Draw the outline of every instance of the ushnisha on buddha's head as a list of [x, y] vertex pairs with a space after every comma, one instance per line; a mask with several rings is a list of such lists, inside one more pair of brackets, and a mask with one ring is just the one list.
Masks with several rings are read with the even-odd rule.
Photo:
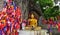
[[31, 14], [31, 18], [34, 18], [34, 14]]

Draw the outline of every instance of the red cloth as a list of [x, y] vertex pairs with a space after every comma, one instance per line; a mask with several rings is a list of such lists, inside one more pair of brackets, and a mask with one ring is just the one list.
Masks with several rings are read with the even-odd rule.
[[6, 2], [10, 3], [11, 2], [13, 1], [11, 0], [6, 0]]
[[18, 29], [20, 28], [20, 24], [16, 23], [15, 25], [17, 30]]
[[18, 35], [18, 32], [13, 32], [12, 35]]
[[4, 24], [0, 25], [3, 27], [1, 28], [4, 28]]
[[10, 14], [12, 13], [12, 10], [8, 9], [7, 8], [7, 13]]
[[21, 11], [18, 7], [16, 10], [16, 15], [17, 17], [21, 15]]
[[45, 24], [47, 23], [47, 20], [42, 20], [42, 23]]
[[7, 33], [10, 29], [10, 26], [8, 26], [7, 31]]
[[2, 28], [2, 24], [0, 22], [0, 30]]
[[54, 23], [53, 20], [49, 20], [49, 22], [48, 20], [49, 24], [53, 24]]
[[58, 32], [60, 32], [60, 23], [58, 23]]
[[9, 2], [12, 2], [12, 0], [9, 0]]
[[[20, 24], [19, 23], [21, 21], [20, 16], [21, 16], [21, 9], [19, 8], [16, 9], [14, 13], [14, 6], [11, 6], [10, 2], [12, 2], [12, 0], [6, 0], [8, 2], [6, 8], [3, 8], [3, 10], [2, 13], [0, 12], [0, 20], [2, 20], [3, 19], [6, 20], [6, 25], [7, 25], [7, 32], [10, 31], [10, 23], [12, 23], [11, 27], [12, 26], [13, 29], [15, 24], [16, 25], [16, 29], [20, 29]], [[0, 23], [0, 29], [4, 28], [4, 24]], [[7, 15], [4, 17], [4, 15]], [[17, 35], [17, 32], [16, 32], [16, 35]], [[15, 22], [16, 19], [17, 21]], [[15, 16], [13, 17], [13, 15]], [[16, 23], [16, 24], [13, 23]], [[2, 16], [1, 15], [2, 15]], [[2, 17], [3, 17], [3, 18]], [[2, 19], [1, 18], [2, 18]], [[9, 22], [8, 22], [9, 21]], [[16, 22], [17, 22], [17, 23]]]
[[53, 21], [49, 21], [50, 24], [53, 24]]
[[15, 35], [18, 35], [18, 32], [15, 32]]
[[0, 23], [0, 29], [3, 29], [4, 28], [4, 24]]

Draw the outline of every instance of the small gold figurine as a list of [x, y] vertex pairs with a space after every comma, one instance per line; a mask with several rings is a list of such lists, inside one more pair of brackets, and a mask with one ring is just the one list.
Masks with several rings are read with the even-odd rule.
[[37, 27], [37, 19], [34, 18], [34, 14], [31, 14], [31, 18], [29, 20], [28, 18], [29, 26], [33, 27]]

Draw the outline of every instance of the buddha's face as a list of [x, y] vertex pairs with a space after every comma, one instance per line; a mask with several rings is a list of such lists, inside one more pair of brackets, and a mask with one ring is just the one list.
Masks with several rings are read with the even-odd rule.
[[34, 15], [32, 13], [31, 18], [34, 18]]

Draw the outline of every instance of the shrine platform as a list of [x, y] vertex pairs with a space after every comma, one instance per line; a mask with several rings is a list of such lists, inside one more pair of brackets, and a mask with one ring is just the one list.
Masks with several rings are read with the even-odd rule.
[[19, 33], [19, 35], [48, 35], [50, 34], [47, 34], [47, 30], [37, 30], [39, 31], [35, 30], [20, 30]]

